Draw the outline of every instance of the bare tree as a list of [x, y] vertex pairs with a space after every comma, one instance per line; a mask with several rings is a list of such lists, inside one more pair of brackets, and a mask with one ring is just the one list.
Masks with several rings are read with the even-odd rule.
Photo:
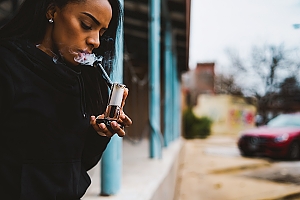
[[264, 45], [260, 47], [256, 46], [253, 47], [251, 53], [250, 58], [244, 61], [237, 52], [231, 49], [226, 50], [230, 60], [230, 66], [236, 82], [243, 88], [242, 92], [248, 95], [257, 97], [258, 99], [268, 93], [276, 92], [280, 84], [285, 78], [300, 73], [296, 71], [299, 70], [299, 63], [295, 62], [291, 57], [291, 54], [296, 50], [287, 50], [283, 44], [277, 46], [275, 45]]
[[223, 74], [218, 74], [220, 75], [216, 75], [215, 78], [214, 88], [216, 93], [219, 94], [229, 94], [234, 95], [243, 96], [242, 89], [239, 85], [236, 84], [235, 80], [233, 75], [227, 75], [227, 76]]
[[278, 102], [280, 107], [283, 112], [292, 112], [299, 111], [300, 109], [300, 85], [297, 80], [296, 77], [292, 76], [285, 79], [280, 85], [280, 90], [277, 94], [277, 96]]
[[300, 110], [300, 103], [299, 86], [297, 80], [299, 76], [300, 62], [294, 59], [298, 57], [293, 54], [297, 53], [297, 49], [287, 50], [282, 43], [281, 45], [264, 45], [260, 47], [256, 46], [253, 47], [249, 58], [245, 60], [241, 58], [237, 51], [230, 49], [226, 51], [230, 59], [230, 65], [233, 82], [235, 82], [242, 88], [241, 91], [247, 96], [254, 96], [257, 100], [258, 113], [262, 115], [265, 121], [269, 120], [269, 115], [274, 116], [282, 112], [290, 112]]

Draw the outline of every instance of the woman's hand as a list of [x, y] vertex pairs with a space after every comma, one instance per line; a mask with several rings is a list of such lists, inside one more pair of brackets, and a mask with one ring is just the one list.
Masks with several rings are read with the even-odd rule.
[[[124, 90], [123, 96], [120, 113], [119, 117], [117, 121], [112, 121], [110, 124], [111, 129], [107, 129], [109, 128], [103, 123], [97, 124], [96, 122], [96, 118], [95, 116], [91, 116], [90, 121], [90, 123], [100, 136], [112, 137], [115, 133], [118, 134], [119, 138], [120, 137], [126, 136], [125, 135], [124, 127], [128, 127], [132, 124], [132, 120], [123, 112], [123, 108], [125, 104], [126, 99], [128, 95], [129, 90], [126, 87]], [[97, 119], [104, 119], [104, 114], [97, 116]]]

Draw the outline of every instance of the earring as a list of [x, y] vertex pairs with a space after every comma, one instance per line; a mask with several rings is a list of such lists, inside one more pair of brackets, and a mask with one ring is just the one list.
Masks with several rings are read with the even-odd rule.
[[48, 23], [53, 23], [54, 22], [52, 18], [51, 17], [48, 21], [50, 22]]

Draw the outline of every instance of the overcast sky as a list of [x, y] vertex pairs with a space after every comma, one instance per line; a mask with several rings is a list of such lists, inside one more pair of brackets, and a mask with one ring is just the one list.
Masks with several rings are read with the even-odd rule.
[[292, 47], [296, 46], [300, 47], [300, 29], [293, 28], [293, 24], [300, 23], [300, 0], [191, 0], [191, 19], [190, 52], [190, 68], [193, 69], [198, 62], [216, 62], [216, 72], [223, 71], [228, 58], [225, 53], [225, 48], [232, 48], [237, 50], [243, 55], [248, 55], [253, 45], [268, 44], [285, 44], [286, 47]]

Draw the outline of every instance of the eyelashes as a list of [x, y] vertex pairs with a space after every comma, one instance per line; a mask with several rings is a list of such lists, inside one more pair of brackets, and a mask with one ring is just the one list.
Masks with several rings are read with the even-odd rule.
[[92, 30], [92, 27], [88, 25], [83, 22], [81, 22], [81, 27], [85, 30]]
[[[105, 33], [106, 29], [102, 29], [104, 30], [100, 30], [99, 35], [99, 36], [102, 42], [104, 40], [105, 42], [110, 40], [113, 38], [109, 38], [111, 37], [105, 35]], [[88, 31], [89, 31], [93, 30], [93, 26], [92, 25], [88, 25], [88, 24], [82, 21], [80, 21], [80, 24], [83, 30]]]

